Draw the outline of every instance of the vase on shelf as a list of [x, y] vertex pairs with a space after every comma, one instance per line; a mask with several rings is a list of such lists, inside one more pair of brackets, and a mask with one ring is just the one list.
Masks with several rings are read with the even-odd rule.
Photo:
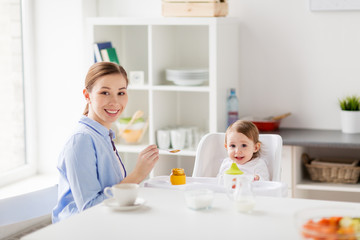
[[345, 110], [341, 110], [341, 128], [343, 133], [352, 133], [350, 134], [360, 133], [360, 111], [353, 111]]

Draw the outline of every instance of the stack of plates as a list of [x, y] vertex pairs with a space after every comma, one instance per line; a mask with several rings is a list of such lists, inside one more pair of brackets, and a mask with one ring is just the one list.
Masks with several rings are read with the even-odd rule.
[[207, 82], [209, 77], [208, 69], [166, 69], [166, 79], [169, 81], [173, 81], [175, 85], [188, 86], [194, 86], [203, 84], [206, 80]]

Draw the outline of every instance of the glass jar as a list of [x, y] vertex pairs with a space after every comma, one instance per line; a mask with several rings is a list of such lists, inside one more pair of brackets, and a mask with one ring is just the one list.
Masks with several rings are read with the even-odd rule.
[[172, 185], [182, 185], [186, 183], [186, 176], [184, 170], [185, 169], [179, 168], [173, 168], [170, 177], [170, 181]]

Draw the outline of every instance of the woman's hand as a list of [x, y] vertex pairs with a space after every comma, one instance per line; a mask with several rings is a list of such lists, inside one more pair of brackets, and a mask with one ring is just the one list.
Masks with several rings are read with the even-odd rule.
[[138, 157], [137, 162], [134, 169], [121, 183], [139, 183], [144, 180], [153, 168], [159, 158], [159, 151], [156, 145], [150, 145], [141, 151]]

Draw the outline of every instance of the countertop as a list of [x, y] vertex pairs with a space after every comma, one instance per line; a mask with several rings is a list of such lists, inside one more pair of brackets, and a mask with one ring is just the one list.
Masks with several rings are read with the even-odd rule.
[[346, 134], [341, 132], [341, 130], [329, 130], [307, 129], [301, 129], [283, 128], [278, 129], [280, 130], [269, 132], [261, 132], [261, 134], [279, 134], [283, 139], [283, 145], [305, 146], [310, 147], [340, 148], [356, 149], [360, 149], [360, 134]]

